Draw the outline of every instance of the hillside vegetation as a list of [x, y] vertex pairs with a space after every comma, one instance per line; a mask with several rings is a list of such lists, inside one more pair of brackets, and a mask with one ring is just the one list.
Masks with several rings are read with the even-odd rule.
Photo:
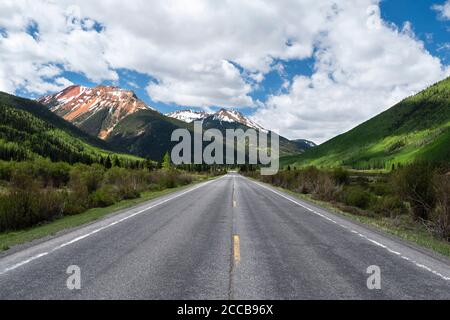
[[167, 117], [155, 111], [150, 110], [141, 110], [125, 117], [118, 124], [113, 130], [106, 140], [110, 144], [128, 153], [156, 160], [161, 161], [165, 153], [171, 150], [176, 143], [171, 141], [171, 135], [174, 130], [181, 128], [188, 128], [188, 124], [178, 120]]
[[0, 161], [0, 232], [18, 230], [31, 227], [66, 216], [79, 214], [90, 208], [106, 207], [127, 199], [139, 198], [143, 192], [158, 191], [185, 185], [191, 183], [196, 177], [192, 174], [186, 173], [170, 168], [166, 170], [131, 169], [114, 166], [108, 169], [99, 164], [86, 165], [80, 163], [73, 165], [63, 162], [52, 162], [47, 159], [17, 162], [13, 161]]
[[400, 164], [410, 163], [417, 160], [437, 162], [450, 160], [450, 77], [413, 96], [408, 98], [382, 113], [351, 130], [328, 141], [317, 147], [307, 150], [303, 155], [282, 158], [282, 164], [300, 167], [311, 165], [322, 167], [336, 167], [343, 166], [349, 168], [362, 170], [379, 169], [389, 171]]
[[[6, 94], [0, 92], [0, 233], [29, 228], [67, 216], [80, 214], [91, 208], [107, 207], [119, 203], [123, 200], [136, 199], [146, 192], [157, 192], [186, 185], [198, 179], [200, 175], [180, 171], [172, 167], [168, 156], [162, 164], [131, 155], [118, 153], [106, 142], [89, 135], [53, 113], [40, 103]], [[209, 168], [204, 168], [209, 174], [201, 174], [202, 178], [211, 173]]]
[[71, 124], [60, 118], [48, 110], [45, 106], [30, 100], [20, 98], [0, 92], [0, 159], [20, 161], [27, 160], [34, 160], [40, 158], [48, 158], [54, 161], [64, 161], [72, 164], [78, 162], [87, 164], [98, 163], [110, 166], [111, 162], [125, 166], [137, 166], [143, 159], [133, 156], [114, 153], [108, 144], [101, 140], [90, 136]]

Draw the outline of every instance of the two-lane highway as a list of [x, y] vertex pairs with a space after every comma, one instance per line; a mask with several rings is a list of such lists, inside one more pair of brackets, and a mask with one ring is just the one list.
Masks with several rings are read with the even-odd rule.
[[[0, 257], [0, 299], [412, 299], [450, 299], [450, 265], [448, 259], [436, 256], [396, 239], [368, 229], [311, 204], [299, 200], [277, 190], [234, 173], [154, 200], [19, 251], [5, 254]], [[66, 272], [70, 265], [79, 266], [81, 273], [81, 289], [68, 290], [66, 283], [69, 276]], [[381, 290], [367, 288], [368, 266], [378, 266], [381, 272]]]

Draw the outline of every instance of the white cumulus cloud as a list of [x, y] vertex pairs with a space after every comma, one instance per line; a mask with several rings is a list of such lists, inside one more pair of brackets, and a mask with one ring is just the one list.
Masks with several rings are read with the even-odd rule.
[[[255, 118], [268, 128], [279, 128], [281, 133], [293, 138], [307, 138], [320, 142], [346, 130], [381, 111], [404, 97], [420, 90], [448, 75], [448, 68], [425, 50], [423, 43], [414, 36], [414, 24], [408, 23], [399, 29], [381, 19], [378, 0], [284, 0], [280, 1], [262, 0], [243, 1], [175, 0], [159, 1], [129, 0], [58, 0], [1, 0], [0, 5], [0, 90], [13, 92], [19, 89], [34, 94], [56, 91], [70, 83], [64, 76], [64, 70], [82, 74], [92, 81], [118, 80], [118, 69], [132, 70], [152, 77], [146, 89], [152, 100], [186, 106], [209, 108], [215, 106], [227, 107], [250, 106], [255, 108]], [[259, 88], [267, 73], [276, 70], [283, 79], [282, 89], [264, 101], [254, 101], [250, 94]], [[312, 76], [298, 75], [292, 79], [285, 73], [284, 65], [292, 60], [301, 60], [314, 58], [314, 72]], [[447, 4], [435, 7], [444, 16]]]
[[[59, 76], [64, 70], [82, 73], [92, 80], [97, 81], [108, 79], [117, 79], [117, 75], [104, 57], [105, 38], [89, 25], [89, 20], [82, 20], [75, 7], [58, 5], [48, 1], [25, 1], [3, 0], [0, 4], [0, 64], [0, 90], [11, 92], [19, 89], [38, 94], [61, 89], [70, 82]], [[34, 32], [29, 32], [30, 28], [34, 28]]]
[[[305, 137], [320, 143], [355, 126], [386, 109], [402, 99], [421, 90], [449, 74], [449, 68], [442, 65], [439, 59], [429, 54], [424, 48], [423, 43], [416, 39], [409, 22], [400, 30], [381, 19], [378, 1], [361, 0], [341, 2], [336, 9], [336, 14], [327, 22], [327, 31], [321, 35], [315, 55], [315, 68], [312, 77], [299, 76], [295, 77], [288, 93], [271, 96], [264, 107], [257, 110], [254, 118], [264, 126], [278, 128], [290, 138]], [[274, 114], [283, 116], [273, 117]]]
[[438, 12], [439, 12], [440, 17], [443, 19], [449, 20], [450, 18], [450, 0], [447, 0], [444, 4], [440, 5], [436, 4], [431, 7]]

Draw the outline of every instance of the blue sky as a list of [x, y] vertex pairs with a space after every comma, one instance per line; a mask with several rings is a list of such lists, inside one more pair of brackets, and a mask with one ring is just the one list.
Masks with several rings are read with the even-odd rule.
[[450, 36], [449, 31], [450, 25], [450, 21], [438, 18], [438, 12], [432, 9], [432, 5], [441, 5], [446, 2], [442, 0], [441, 1], [419, 0], [414, 1], [404, 0], [386, 0], [381, 2], [381, 9], [382, 17], [386, 20], [396, 24], [397, 26], [401, 26], [408, 21], [412, 23], [413, 31], [418, 38], [423, 41], [427, 50], [432, 54], [439, 57], [446, 63], [450, 63], [450, 48], [441, 48], [450, 42]]
[[350, 0], [336, 4], [334, 0], [288, 0], [282, 4], [266, 0], [245, 3], [235, 0], [224, 2], [197, 0], [186, 2], [179, 0], [124, 3], [118, 0], [79, 1], [63, 0], [53, 3], [41, 0], [31, 1], [3, 0], [0, 5], [0, 90], [32, 98], [58, 91], [71, 83], [92, 86], [100, 84], [113, 85], [132, 90], [149, 105], [164, 113], [185, 108], [199, 109], [236, 108], [268, 128], [276, 130], [290, 138], [306, 138], [320, 143], [347, 130], [375, 115], [402, 99], [450, 75], [450, 0]]
[[[157, 82], [157, 80], [150, 75], [127, 69], [118, 69], [119, 80], [111, 81], [92, 82], [83, 74], [71, 72], [63, 72], [62, 76], [68, 79], [75, 84], [91, 87], [98, 85], [112, 85], [131, 90], [135, 92], [137, 96], [148, 104], [163, 113], [167, 113], [177, 110], [189, 108], [195, 110], [202, 110], [198, 107], [186, 106], [180, 106], [175, 103], [165, 103], [152, 100], [146, 90], [146, 88], [150, 82]], [[286, 88], [282, 88], [285, 80], [291, 81], [297, 75], [304, 75], [311, 76], [314, 66], [314, 60], [310, 58], [301, 60], [285, 61], [278, 59], [272, 65], [282, 65], [284, 72], [276, 69], [271, 71], [266, 74], [263, 81], [257, 85], [250, 95], [255, 101], [258, 100], [262, 102], [266, 101], [267, 96], [286, 92]], [[236, 106], [243, 114], [250, 115], [256, 110], [252, 107], [240, 106]], [[17, 93], [34, 99], [40, 95], [27, 92], [19, 89]], [[220, 108], [222, 106], [210, 106], [212, 110]]]
[[[437, 1], [421, 0], [417, 1], [405, 0], [385, 0], [381, 2], [381, 14], [383, 19], [394, 24], [400, 29], [407, 21], [411, 22], [415, 36], [423, 42], [427, 50], [433, 55], [438, 57], [446, 64], [450, 64], [450, 47], [446, 47], [450, 42], [450, 38], [448, 29], [450, 28], [450, 21], [437, 18], [439, 14], [431, 8], [435, 4], [442, 4], [446, 1]], [[183, 108], [174, 103], [166, 103], [153, 101], [146, 91], [147, 83], [158, 81], [149, 75], [126, 69], [118, 69], [119, 81], [103, 81], [99, 83], [95, 83], [86, 78], [83, 74], [71, 72], [64, 72], [63, 76], [75, 83], [87, 86], [94, 86], [97, 84], [102, 84], [117, 85], [121, 87], [135, 91], [138, 96], [148, 104], [153, 106], [164, 113], [176, 110]], [[310, 76], [314, 68], [314, 60], [313, 58], [298, 60], [285, 60], [277, 59], [272, 65], [281, 64], [284, 69], [283, 75], [277, 70], [273, 70], [266, 74], [263, 81], [250, 93], [251, 98], [262, 102], [266, 101], [269, 95], [277, 94], [284, 91], [283, 84], [285, 80], [292, 81], [293, 77], [300, 75], [305, 75]], [[240, 110], [245, 114], [252, 114], [255, 108], [245, 108], [245, 106], [241, 106]], [[31, 28], [28, 32], [33, 33], [35, 29]], [[24, 95], [35, 96], [27, 93], [23, 93]]]
[[[446, 64], [450, 64], [450, 47], [445, 47], [446, 44], [450, 44], [450, 37], [449, 33], [450, 21], [437, 18], [439, 14], [430, 7], [435, 4], [442, 4], [446, 1], [433, 1], [421, 0], [417, 1], [405, 0], [385, 0], [381, 2], [381, 14], [384, 20], [393, 23], [400, 29], [407, 21], [411, 22], [415, 36], [423, 42], [427, 50], [433, 55], [438, 57]], [[125, 69], [118, 69], [119, 78], [120, 77], [118, 81], [103, 81], [99, 83], [92, 82], [80, 73], [64, 72], [63, 76], [75, 83], [87, 86], [94, 86], [97, 84], [102, 84], [117, 85], [121, 87], [135, 91], [138, 96], [148, 104], [156, 108], [164, 113], [184, 108], [174, 103], [165, 103], [153, 101], [146, 91], [146, 87], [150, 81], [158, 81], [149, 75]], [[277, 59], [273, 64], [281, 64], [284, 68], [284, 74], [280, 74], [277, 70], [273, 70], [266, 74], [264, 80], [249, 95], [254, 99], [263, 102], [267, 99], [268, 95], [276, 94], [287, 90], [282, 87], [285, 80], [292, 81], [293, 77], [299, 75], [311, 76], [314, 66], [314, 59], [309, 58], [300, 60], [285, 60]], [[245, 106], [239, 106], [241, 111], [245, 114], [252, 114], [255, 108], [245, 108]], [[30, 28], [30, 33], [33, 33], [34, 28]], [[25, 95], [35, 96], [27, 93], [22, 93]]]

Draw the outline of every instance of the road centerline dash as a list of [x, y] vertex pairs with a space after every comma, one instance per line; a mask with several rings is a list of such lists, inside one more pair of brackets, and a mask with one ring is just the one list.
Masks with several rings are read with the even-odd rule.
[[234, 263], [237, 264], [239, 263], [241, 259], [240, 252], [240, 239], [239, 235], [233, 235], [233, 249]]

